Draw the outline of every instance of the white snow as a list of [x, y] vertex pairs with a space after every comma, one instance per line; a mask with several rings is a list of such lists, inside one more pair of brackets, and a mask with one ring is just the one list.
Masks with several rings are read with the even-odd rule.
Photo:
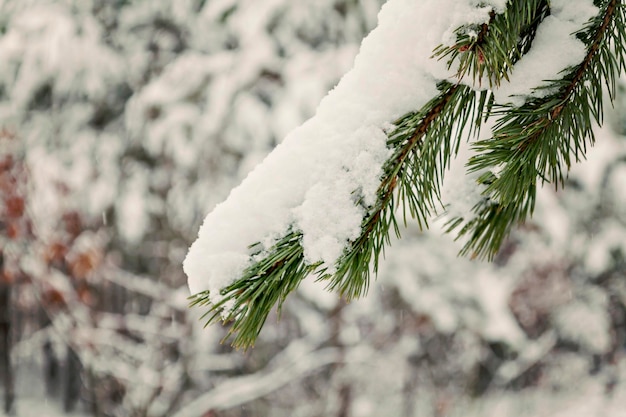
[[553, 92], [545, 88], [548, 81], [558, 79], [561, 72], [580, 63], [584, 58], [586, 51], [584, 43], [576, 38], [573, 34], [582, 28], [589, 19], [597, 14], [598, 10], [593, 4], [592, 0], [559, 0], [551, 2], [551, 15], [546, 17], [539, 26], [531, 50], [516, 63], [508, 82], [503, 82], [499, 88], [494, 90], [494, 95], [497, 103], [518, 106], [522, 106], [528, 97], [543, 97]]
[[490, 19], [490, 12], [493, 10], [499, 11], [504, 10], [489, 4], [487, 1], [484, 5], [476, 4], [474, 8], [458, 8], [452, 12], [453, 20], [448, 30], [443, 34], [443, 45], [452, 46], [456, 43], [457, 38], [456, 33], [457, 28], [467, 25], [478, 25], [488, 23]]

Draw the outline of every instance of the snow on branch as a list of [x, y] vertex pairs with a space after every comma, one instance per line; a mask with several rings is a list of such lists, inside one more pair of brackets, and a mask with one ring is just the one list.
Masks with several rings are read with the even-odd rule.
[[[518, 107], [541, 98], [546, 106], [556, 106], [549, 100], [562, 89], [562, 84], [545, 80], [558, 80], [564, 72], [587, 58], [594, 47], [598, 25], [593, 22], [606, 16], [606, 7], [596, 8], [592, 0], [511, 2], [462, 0], [425, 1], [391, 0], [381, 9], [378, 26], [363, 42], [353, 68], [322, 101], [314, 117], [294, 131], [206, 219], [183, 264], [195, 305], [210, 305], [209, 321], [218, 318], [234, 322], [230, 332], [238, 334], [233, 344], [246, 347], [252, 345], [273, 305], [280, 305], [308, 274], [314, 273], [347, 298], [359, 297], [367, 290], [371, 267], [375, 270], [391, 231], [400, 234], [395, 214], [400, 207], [426, 227], [431, 216], [441, 210], [442, 180], [464, 137], [474, 137], [487, 115], [498, 117], [497, 130]], [[480, 243], [479, 254], [492, 255], [514, 221], [524, 219], [514, 215], [492, 226], [498, 231], [493, 239]], [[477, 181], [489, 190], [498, 172], [489, 171], [492, 159], [474, 169], [483, 170]], [[463, 222], [463, 218], [452, 221], [451, 229]], [[510, 33], [504, 40], [497, 33]], [[533, 182], [536, 176], [521, 179]], [[515, 106], [500, 105], [511, 101]]]
[[[238, 188], [206, 218], [184, 264], [192, 294], [211, 289], [214, 302], [220, 301], [219, 291], [235, 280], [252, 261], [249, 246], [259, 242], [268, 250], [289, 228], [303, 232], [306, 260], [310, 263], [321, 261], [331, 270], [349, 241], [358, 237], [364, 210], [354, 202], [361, 198], [366, 205], [374, 204], [383, 164], [389, 155], [385, 132], [391, 122], [409, 111], [421, 107], [437, 94], [437, 80], [453, 75], [442, 62], [427, 59], [452, 26], [457, 16], [476, 11], [466, 2], [451, 1], [414, 3], [407, 0], [395, 0], [386, 4], [379, 16], [379, 25], [364, 41], [353, 68], [321, 103], [315, 117], [291, 133], [262, 164], [258, 166]], [[482, 19], [487, 20], [489, 9], [484, 9]], [[443, 13], [452, 10], [453, 14]]]

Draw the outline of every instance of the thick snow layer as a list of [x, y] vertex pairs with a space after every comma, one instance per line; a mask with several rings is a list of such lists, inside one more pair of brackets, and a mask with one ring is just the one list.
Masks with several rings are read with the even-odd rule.
[[[471, 0], [429, 0], [416, 3], [409, 0], [391, 0], [380, 10], [378, 27], [364, 40], [353, 68], [321, 103], [314, 117], [288, 135], [284, 142], [235, 189], [206, 219], [183, 264], [192, 294], [209, 288], [216, 302], [219, 298], [219, 290], [237, 278], [250, 261], [249, 245], [262, 241], [266, 248], [291, 227], [302, 232], [305, 255], [308, 262], [322, 261], [331, 270], [348, 242], [358, 236], [364, 212], [354, 201], [360, 198], [368, 205], [374, 202], [383, 164], [389, 155], [384, 130], [388, 123], [406, 112], [420, 108], [437, 93], [436, 80], [453, 76], [453, 71], [448, 71], [444, 62], [429, 58], [433, 50], [460, 24], [486, 20], [491, 8], [478, 6]], [[458, 16], [467, 16], [471, 19], [463, 23]]]

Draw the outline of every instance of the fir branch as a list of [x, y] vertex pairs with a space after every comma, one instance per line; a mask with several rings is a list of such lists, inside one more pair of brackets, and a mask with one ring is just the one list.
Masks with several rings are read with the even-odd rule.
[[[500, 117], [494, 129], [493, 139], [476, 142], [475, 147], [480, 153], [471, 159], [468, 166], [471, 171], [489, 170], [480, 180], [485, 186], [485, 200], [474, 208], [475, 216], [460, 229], [459, 236], [469, 235], [469, 239], [462, 251], [463, 254], [490, 258], [494, 256], [514, 224], [523, 222], [534, 210], [537, 182], [554, 183], [555, 187], [562, 186], [573, 159], [578, 161], [585, 156], [587, 145], [594, 142], [592, 121], [602, 124], [603, 94], [603, 84], [607, 86], [611, 100], [614, 96], [616, 78], [624, 66], [624, 22], [624, 7], [620, 0], [603, 1], [598, 16], [590, 21], [577, 35], [587, 46], [586, 56], [580, 64], [573, 68], [560, 80], [552, 81], [545, 89], [555, 93], [539, 99], [532, 99], [519, 108], [502, 107], [495, 112]], [[455, 219], [450, 223], [450, 230], [462, 225], [462, 221]], [[502, 167], [498, 176], [493, 173], [498, 167]]]
[[503, 13], [497, 15], [492, 9], [489, 22], [478, 25], [465, 25], [454, 30], [457, 37], [456, 43], [451, 46], [439, 45], [433, 52], [433, 57], [440, 59], [447, 58], [448, 69], [457, 64], [457, 70], [456, 77], [460, 80], [470, 73], [474, 84], [480, 84], [485, 76], [488, 81], [490, 87], [499, 86], [502, 80], [508, 80], [508, 76], [516, 61], [530, 49], [538, 24], [550, 13], [549, 0], [526, 0], [522, 1], [509, 1], [507, 7]]

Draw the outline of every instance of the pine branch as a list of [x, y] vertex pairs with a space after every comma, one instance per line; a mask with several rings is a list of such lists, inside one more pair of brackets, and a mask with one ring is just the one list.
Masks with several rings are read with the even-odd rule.
[[208, 312], [204, 314], [202, 318], [207, 320], [206, 325], [220, 319], [225, 323], [233, 323], [225, 339], [236, 333], [236, 336], [232, 344], [236, 347], [246, 348], [253, 345], [274, 305], [278, 305], [279, 312], [283, 302], [288, 294], [295, 289], [304, 278], [315, 270], [318, 265], [307, 265], [304, 259], [301, 233], [290, 231], [271, 248], [265, 253], [258, 252], [256, 256], [259, 259], [246, 269], [242, 277], [221, 291], [222, 300], [214, 305], [210, 303], [208, 290], [191, 297], [191, 306], [210, 306]]
[[[492, 258], [514, 225], [522, 222], [532, 214], [535, 203], [537, 182], [554, 184], [557, 188], [564, 185], [565, 178], [573, 160], [578, 161], [585, 156], [587, 145], [594, 142], [592, 120], [601, 125], [603, 106], [603, 85], [607, 86], [611, 101], [614, 97], [616, 80], [625, 65], [624, 48], [626, 37], [624, 31], [624, 6], [620, 0], [601, 1], [599, 15], [575, 35], [587, 45], [587, 52], [584, 59], [578, 66], [571, 68], [561, 80], [553, 81], [544, 88], [555, 93], [539, 99], [532, 99], [519, 108], [514, 108], [503, 106], [494, 113], [500, 117], [495, 127], [493, 137], [474, 144], [479, 153], [469, 161], [470, 171], [489, 170], [478, 180], [486, 186], [485, 199], [474, 208], [475, 216], [462, 226], [458, 236], [469, 235], [469, 239], [461, 253], [476, 256]], [[460, 219], [454, 219], [450, 225], [450, 230], [458, 227], [464, 222]], [[502, 167], [498, 176], [493, 172]]]
[[[464, 133], [470, 136], [478, 132], [485, 109], [491, 106], [488, 91], [476, 92], [464, 85], [441, 82], [438, 86], [440, 93], [418, 111], [409, 113], [397, 120], [388, 135], [387, 146], [393, 153], [384, 166], [376, 204], [372, 207], [363, 207], [366, 213], [363, 220], [360, 235], [354, 242], [346, 242], [348, 247], [331, 272], [320, 264], [308, 265], [305, 258], [301, 231], [291, 230], [271, 248], [255, 255], [252, 265], [245, 270], [242, 277], [220, 292], [221, 302], [211, 305], [208, 290], [192, 297], [192, 305], [209, 305], [209, 310], [203, 318], [209, 323], [221, 319], [232, 324], [227, 337], [234, 336], [233, 346], [247, 348], [253, 344], [274, 305], [280, 309], [288, 293], [294, 290], [307, 275], [316, 274], [319, 279], [327, 281], [329, 289], [337, 291], [349, 300], [363, 295], [368, 289], [372, 270], [377, 273], [378, 263], [386, 245], [390, 243], [391, 229], [399, 238], [400, 228], [395, 214], [401, 206], [405, 225], [408, 215], [415, 219], [421, 228], [428, 227], [428, 219], [440, 206], [440, 189], [444, 174], [452, 157], [456, 155]], [[492, 43], [501, 41], [496, 35], [505, 28], [490, 30], [485, 25], [477, 45], [486, 51], [486, 62], [492, 63], [498, 68], [506, 67], [514, 59], [505, 54], [492, 58], [491, 53], [498, 50]], [[517, 25], [512, 34], [520, 34], [526, 30], [535, 14], [528, 12], [525, 19], [504, 19], [506, 25]], [[486, 66], [490, 78], [503, 76]], [[521, 35], [508, 38], [516, 47]], [[492, 16], [493, 22], [500, 21]]]
[[463, 131], [468, 127], [470, 132], [478, 130], [481, 118], [482, 109], [486, 104], [487, 92], [475, 93], [469, 87], [442, 82], [439, 86], [441, 94], [430, 102], [419, 112], [406, 115], [395, 123], [396, 127], [389, 135], [388, 146], [395, 151], [384, 167], [383, 179], [378, 191], [378, 204], [369, 211], [363, 222], [361, 235], [351, 245], [339, 262], [336, 273], [322, 278], [329, 280], [329, 289], [335, 290], [348, 299], [359, 297], [367, 291], [370, 279], [370, 265], [376, 274], [380, 257], [384, 252], [384, 245], [390, 243], [390, 229], [400, 238], [400, 229], [395, 215], [397, 207], [402, 206], [403, 220], [406, 226], [408, 213], [423, 228], [428, 227], [428, 219], [440, 206], [440, 188], [444, 172], [453, 156], [457, 153]]
[[459, 80], [470, 74], [475, 84], [480, 84], [485, 76], [488, 81], [490, 87], [499, 86], [503, 79], [508, 81], [508, 75], [519, 58], [528, 51], [540, 22], [550, 13], [548, 0], [527, 0], [523, 1], [510, 1], [505, 11], [501, 15], [491, 11], [489, 22], [478, 25], [464, 25], [455, 30], [457, 37], [456, 43], [451, 46], [440, 45], [435, 50], [433, 56], [440, 59], [447, 58], [448, 69], [457, 64], [457, 76]]
[[421, 226], [426, 227], [428, 218], [439, 202], [439, 189], [444, 171], [459, 145], [462, 131], [467, 127], [471, 130], [478, 128], [482, 111], [477, 107], [486, 105], [486, 92], [476, 93], [468, 87], [443, 82], [438, 86], [441, 92], [418, 112], [411, 113], [398, 120], [395, 129], [389, 134], [388, 146], [395, 151], [384, 167], [384, 173], [378, 191], [378, 201], [374, 207], [370, 207], [362, 225], [362, 233], [350, 246], [339, 260], [335, 272], [331, 274], [319, 264], [308, 265], [305, 259], [301, 232], [291, 230], [270, 249], [256, 254], [252, 265], [245, 270], [242, 277], [221, 291], [221, 301], [211, 305], [208, 290], [192, 297], [191, 305], [209, 306], [209, 310], [203, 317], [208, 324], [220, 319], [225, 322], [233, 322], [226, 339], [234, 334], [233, 346], [247, 348], [253, 345], [273, 306], [277, 305], [279, 312], [286, 297], [308, 275], [317, 274], [318, 278], [329, 282], [328, 287], [349, 299], [359, 297], [367, 291], [370, 279], [370, 264], [376, 272], [379, 259], [390, 239], [391, 227], [399, 237], [400, 231], [395, 215], [398, 201], [402, 202], [406, 213], [417, 219]]
[[[587, 144], [593, 142], [592, 118], [600, 124], [602, 111], [602, 79], [606, 83], [613, 99], [617, 74], [624, 69], [624, 26], [623, 7], [620, 0], [611, 0], [600, 3], [601, 13], [576, 35], [588, 46], [586, 58], [561, 79], [550, 83], [546, 88], [556, 92], [540, 99], [532, 99], [519, 108], [501, 106], [493, 113], [493, 98], [488, 91], [475, 92], [470, 86], [443, 81], [438, 84], [439, 94], [419, 110], [402, 116], [387, 134], [391, 156], [384, 165], [374, 206], [366, 206], [357, 189], [353, 194], [365, 213], [359, 238], [346, 243], [346, 249], [335, 265], [309, 264], [306, 259], [302, 231], [292, 228], [268, 250], [254, 244], [257, 250], [241, 278], [220, 291], [220, 301], [211, 305], [208, 291], [192, 296], [192, 305], [208, 305], [207, 324], [220, 319], [232, 323], [228, 336], [234, 336], [233, 346], [246, 348], [253, 345], [274, 304], [279, 311], [287, 296], [306, 276], [313, 274], [349, 300], [367, 292], [372, 271], [376, 272], [392, 231], [399, 237], [398, 209], [402, 208], [403, 220], [407, 224], [407, 215], [415, 219], [420, 227], [428, 227], [428, 218], [441, 207], [440, 189], [444, 173], [458, 150], [462, 137], [476, 134], [484, 117], [492, 114], [498, 117], [493, 139], [480, 141], [475, 144], [479, 154], [470, 160], [470, 170], [485, 170], [478, 181], [486, 187], [485, 197], [474, 209], [475, 217], [469, 220], [455, 219], [449, 224], [450, 230], [460, 228], [459, 236], [469, 235], [470, 239], [462, 252], [492, 258], [514, 223], [524, 220], [534, 209], [537, 179], [562, 184], [573, 157], [577, 160], [584, 156]], [[491, 85], [499, 85], [522, 55], [530, 50], [538, 25], [550, 12], [548, 0], [510, 1], [504, 13], [491, 15], [490, 22], [480, 25], [474, 37], [469, 27], [457, 29], [458, 43], [448, 49], [441, 47], [434, 51], [435, 56], [449, 58], [448, 66], [458, 65], [457, 77], [471, 73], [475, 82], [487, 77]], [[497, 176], [495, 170], [503, 167]]]

